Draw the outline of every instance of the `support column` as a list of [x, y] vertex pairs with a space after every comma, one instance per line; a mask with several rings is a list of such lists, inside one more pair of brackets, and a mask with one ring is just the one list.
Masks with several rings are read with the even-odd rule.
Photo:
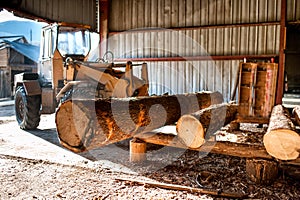
[[284, 87], [284, 81], [285, 61], [285, 55], [284, 51], [286, 47], [286, 20], [287, 4], [287, 0], [281, 0], [281, 11], [280, 30], [280, 40], [279, 59], [278, 78], [277, 85], [276, 100], [275, 104], [282, 104], [283, 91]]
[[100, 44], [99, 49], [101, 59], [107, 50], [107, 41], [109, 30], [108, 25], [109, 27], [109, 21], [108, 23], [109, 16], [109, 12], [110, 0], [100, 0], [99, 7], [99, 26]]

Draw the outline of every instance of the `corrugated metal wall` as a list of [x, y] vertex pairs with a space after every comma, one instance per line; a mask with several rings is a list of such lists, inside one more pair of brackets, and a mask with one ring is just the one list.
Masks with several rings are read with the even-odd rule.
[[236, 79], [238, 71], [239, 61], [215, 61], [212, 60], [208, 61], [183, 61], [177, 62], [173, 61], [165, 62], [147, 62], [148, 66], [148, 70], [150, 82], [150, 94], [162, 94], [166, 93], [173, 94], [179, 94], [189, 92], [194, 92], [206, 90], [211, 91], [218, 91], [222, 92], [225, 100], [230, 100], [233, 96], [233, 90], [237, 83], [237, 79]]
[[[166, 92], [173, 93], [180, 93], [205, 90], [214, 90], [222, 92], [225, 102], [230, 100], [236, 84], [239, 60], [199, 61], [161, 62], [147, 62], [147, 58], [168, 57], [202, 56], [207, 55], [215, 56], [250, 55], [270, 55], [279, 54], [279, 49], [281, 0], [112, 0], [110, 9], [109, 28], [111, 33], [108, 44], [108, 50], [114, 52], [116, 58], [144, 58], [148, 64], [151, 84], [149, 93], [162, 94]], [[288, 0], [288, 21], [300, 20], [299, 0]], [[155, 30], [151, 27], [158, 27], [163, 29]], [[238, 24], [250, 24], [242, 27]]]
[[112, 35], [109, 39], [109, 45], [108, 49], [113, 52], [117, 58], [147, 58], [151, 57], [190, 56], [217, 55], [217, 56], [236, 55], [244, 55], [277, 54], [279, 49], [280, 25], [266, 25], [264, 26], [256, 26], [221, 28], [209, 28], [189, 30], [184, 30], [176, 31], [168, 29], [162, 29], [153, 31], [149, 30], [145, 32], [123, 32]]
[[151, 27], [161, 27], [165, 28], [176, 27], [190, 27], [212, 25], [231, 24], [248, 23], [269, 22], [280, 21], [280, 0], [112, 0], [110, 22], [111, 22], [109, 27], [111, 31], [121, 31], [138, 28]]
[[59, 22], [64, 21], [64, 22], [84, 24], [90, 25], [94, 29], [96, 30], [97, 24], [97, 17], [96, 0], [22, 0], [20, 6], [17, 10], [22, 10], [31, 13], [35, 15], [46, 19], [50, 19]]
[[287, 21], [295, 21], [300, 20], [300, 1], [298, 0], [287, 0]]

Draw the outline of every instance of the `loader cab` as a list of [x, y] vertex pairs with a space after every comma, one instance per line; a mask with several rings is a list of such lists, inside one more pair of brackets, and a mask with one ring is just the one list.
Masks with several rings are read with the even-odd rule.
[[90, 37], [89, 26], [83, 25], [63, 23], [55, 23], [47, 26], [43, 28], [41, 32], [40, 55], [38, 66], [38, 71], [40, 84], [42, 89], [42, 113], [47, 114], [54, 113], [58, 103], [55, 97], [64, 86], [64, 80], [74, 80], [74, 69], [65, 67], [64, 63], [67, 57], [70, 57], [74, 60], [78, 60], [85, 61], [90, 51]]
[[39, 61], [38, 72], [45, 85], [51, 86], [54, 89], [58, 87], [58, 81], [63, 79], [63, 64], [64, 60], [68, 57], [78, 60], [85, 60], [90, 52], [90, 34], [88, 26], [62, 23], [54, 23], [43, 28], [41, 33], [40, 56]]

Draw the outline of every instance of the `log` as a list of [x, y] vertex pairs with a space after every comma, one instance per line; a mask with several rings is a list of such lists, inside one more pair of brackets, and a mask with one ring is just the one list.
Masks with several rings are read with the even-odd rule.
[[276, 105], [278, 106], [274, 106], [271, 114], [270, 121], [267, 132], [263, 138], [263, 142], [267, 152], [272, 156], [278, 159], [283, 160], [293, 160], [299, 157], [300, 145], [300, 137], [295, 130], [295, 126], [292, 122], [289, 112], [286, 108], [281, 105]]
[[292, 112], [295, 119], [295, 123], [299, 126], [300, 126], [300, 106], [295, 106]]
[[71, 150], [77, 152], [83, 151], [100, 147], [130, 138], [139, 133], [147, 132], [165, 125], [175, 124], [182, 115], [195, 112], [200, 109], [206, 108], [214, 104], [219, 104], [223, 102], [223, 96], [218, 92], [202, 92], [198, 93], [164, 96], [139, 97], [125, 98], [115, 98], [92, 100], [69, 100], [61, 104], [56, 113], [56, 125], [59, 139], [62, 145]]
[[198, 111], [191, 114], [184, 115], [178, 120], [177, 124], [176, 129], [178, 133], [178, 137], [182, 139], [186, 146], [190, 148], [199, 148], [205, 141], [207, 139], [214, 133], [222, 127], [234, 120], [237, 112], [237, 104], [230, 104], [226, 103], [222, 104], [213, 105], [207, 108]]
[[146, 146], [147, 146], [145, 142], [136, 138], [135, 138], [130, 141], [130, 162], [142, 162], [146, 160]]

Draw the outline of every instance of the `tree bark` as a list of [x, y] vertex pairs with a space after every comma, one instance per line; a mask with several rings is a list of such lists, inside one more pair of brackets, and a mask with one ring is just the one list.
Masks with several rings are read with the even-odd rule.
[[214, 133], [222, 127], [234, 120], [237, 112], [237, 105], [233, 104], [227, 104], [223, 104], [213, 105], [207, 108], [203, 109], [191, 114], [184, 115], [178, 120], [176, 128], [178, 133], [178, 137], [182, 139], [185, 144], [190, 148], [199, 148], [205, 141], [207, 139]]
[[271, 115], [269, 126], [267, 132], [263, 138], [263, 142], [267, 152], [272, 156], [278, 159], [283, 160], [293, 160], [299, 157], [300, 145], [300, 137], [296, 131], [295, 132], [295, 127], [290, 117], [288, 110], [281, 105], [276, 105], [278, 106], [274, 106]]
[[298, 126], [300, 126], [300, 106], [295, 106], [292, 112], [295, 119], [295, 121]]
[[56, 113], [56, 124], [58, 134], [61, 144], [73, 151], [82, 151], [100, 147], [112, 143], [127, 139], [139, 133], [147, 132], [165, 125], [174, 124], [182, 115], [194, 112], [207, 107], [213, 104], [218, 104], [223, 102], [223, 96], [218, 92], [202, 92], [200, 93], [180, 95], [160, 96], [129, 98], [117, 99], [79, 100], [70, 100], [62, 103]]

